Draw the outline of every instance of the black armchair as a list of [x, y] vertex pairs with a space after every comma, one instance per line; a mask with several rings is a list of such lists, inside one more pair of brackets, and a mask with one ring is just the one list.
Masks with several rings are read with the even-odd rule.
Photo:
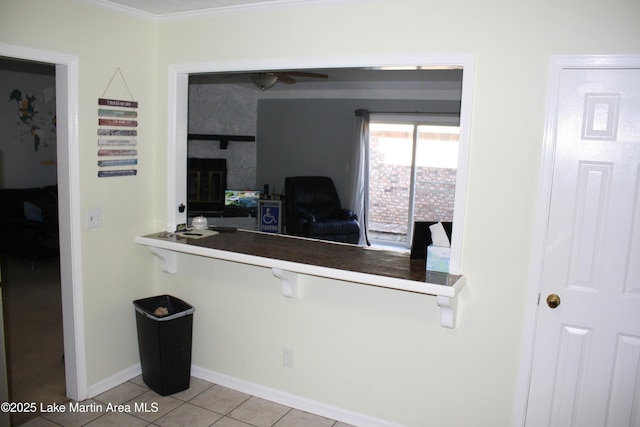
[[330, 177], [315, 176], [285, 177], [285, 230], [288, 234], [318, 239], [357, 244], [359, 239], [360, 229], [356, 214], [352, 211], [341, 207], [340, 200], [333, 182]]
[[33, 262], [39, 259], [58, 254], [58, 209], [57, 186], [52, 186], [33, 188], [6, 188], [0, 189], [0, 225], [3, 230], [3, 234], [0, 238], [0, 252], [10, 256], [23, 257], [29, 259]]

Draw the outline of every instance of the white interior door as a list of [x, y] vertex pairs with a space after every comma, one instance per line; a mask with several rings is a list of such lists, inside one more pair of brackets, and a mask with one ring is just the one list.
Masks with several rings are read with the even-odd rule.
[[553, 141], [555, 148], [549, 209], [542, 268], [534, 350], [526, 418], [526, 427], [552, 426], [565, 427], [640, 426], [640, 66], [613, 68], [565, 68], [561, 70]]

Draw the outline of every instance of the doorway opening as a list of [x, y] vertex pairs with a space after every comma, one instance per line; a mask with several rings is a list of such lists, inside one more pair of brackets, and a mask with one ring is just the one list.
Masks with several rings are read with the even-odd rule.
[[87, 398], [86, 359], [84, 337], [82, 285], [80, 228], [81, 222], [80, 217], [78, 143], [78, 110], [79, 60], [76, 56], [6, 44], [0, 44], [0, 57], [17, 60], [32, 61], [48, 64], [55, 64], [55, 69], [57, 156], [58, 208], [60, 260], [60, 288], [63, 317], [63, 331], [66, 396], [79, 401]]
[[[55, 65], [0, 58], [1, 89], [9, 95], [10, 102], [2, 107], [10, 114], [15, 109], [16, 115], [2, 114], [10, 123], [3, 127], [7, 133], [0, 148], [1, 156], [0, 192], [2, 201], [1, 221], [14, 221], [14, 227], [9, 227], [2, 246], [3, 268], [2, 287], [9, 400], [16, 402], [34, 401], [62, 403], [67, 401], [65, 385], [60, 268], [59, 264], [56, 141]], [[11, 416], [13, 425], [21, 424], [37, 414], [16, 413]], [[17, 117], [17, 125], [11, 126]]]

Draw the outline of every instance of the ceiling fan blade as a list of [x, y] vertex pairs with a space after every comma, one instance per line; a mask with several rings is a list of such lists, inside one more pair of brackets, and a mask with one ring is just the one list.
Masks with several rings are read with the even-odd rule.
[[318, 73], [299, 71], [290, 71], [286, 72], [282, 72], [282, 74], [286, 74], [292, 76], [300, 77], [319, 78], [328, 78], [328, 75], [324, 74]]
[[277, 76], [278, 80], [279, 81], [286, 84], [292, 84], [296, 82], [296, 80], [289, 76], [288, 73], [272, 73]]

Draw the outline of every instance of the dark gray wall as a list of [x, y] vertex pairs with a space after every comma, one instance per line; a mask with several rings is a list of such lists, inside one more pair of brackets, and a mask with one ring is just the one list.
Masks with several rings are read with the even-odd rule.
[[257, 128], [257, 161], [256, 184], [259, 190], [268, 183], [272, 192], [284, 193], [284, 177], [302, 175], [322, 175], [332, 177], [340, 196], [344, 200], [345, 191], [352, 148], [353, 130], [356, 109], [366, 109], [372, 112], [447, 112], [459, 114], [459, 101], [371, 100], [342, 99], [266, 99], [258, 101]]

